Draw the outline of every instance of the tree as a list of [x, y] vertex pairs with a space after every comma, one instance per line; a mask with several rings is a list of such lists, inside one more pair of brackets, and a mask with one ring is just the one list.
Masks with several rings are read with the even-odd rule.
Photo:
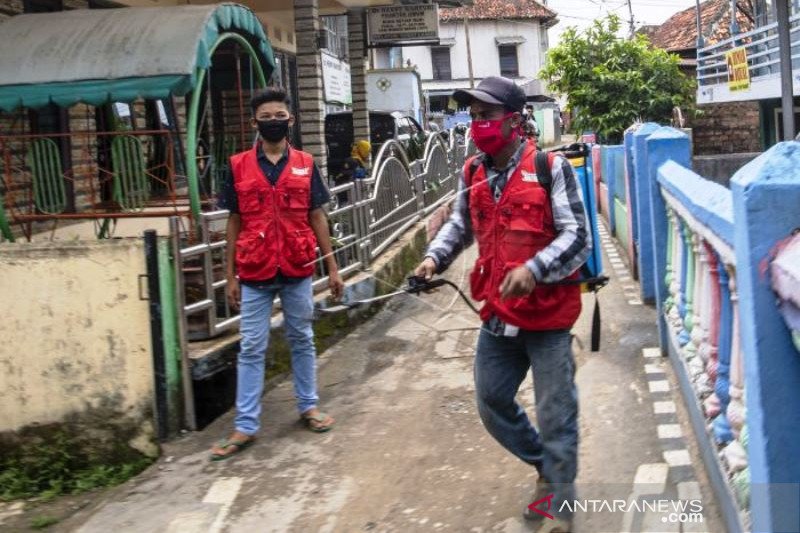
[[620, 27], [620, 18], [614, 14], [596, 22], [581, 33], [574, 27], [568, 28], [562, 35], [560, 44], [549, 51], [545, 66], [539, 76], [547, 82], [551, 90], [567, 96], [569, 109], [577, 113], [573, 124], [576, 131], [593, 130], [603, 142], [620, 143], [624, 130], [636, 120], [667, 122], [674, 107], [692, 107], [694, 100], [694, 81], [687, 78], [680, 70], [678, 56], [650, 46], [647, 36], [638, 35], [629, 40], [616, 37]]

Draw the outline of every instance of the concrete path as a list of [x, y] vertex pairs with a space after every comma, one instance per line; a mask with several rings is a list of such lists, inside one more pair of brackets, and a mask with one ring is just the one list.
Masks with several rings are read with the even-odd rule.
[[[208, 446], [231, 430], [232, 414], [166, 448], [165, 458], [138, 478], [108, 493], [104, 500], [57, 526], [55, 530], [91, 533], [217, 532], [408, 531], [529, 531], [520, 514], [531, 498], [536, 473], [500, 448], [483, 429], [473, 401], [472, 365], [478, 320], [450, 289], [443, 289], [434, 295], [397, 297], [374, 318], [321, 357], [321, 405], [338, 419], [336, 430], [324, 435], [311, 434], [297, 423], [290, 381], [264, 395], [264, 431], [258, 443], [241, 455], [221, 464], [208, 461]], [[578, 496], [588, 507], [576, 514], [575, 532], [620, 531], [724, 531], [709, 491], [696, 473], [697, 455], [686, 443], [692, 441], [667, 362], [649, 348], [657, 345], [654, 311], [634, 298], [635, 285], [613, 244], [605, 236], [603, 242], [613, 261], [612, 284], [602, 291], [603, 340], [600, 354], [587, 351], [593, 296], [585, 295], [585, 310], [575, 331], [585, 350], [576, 346], [581, 407], [581, 436]], [[680, 516], [669, 517], [662, 509], [619, 507], [641, 501], [670, 500], [700, 498], [703, 516], [682, 517], [705, 522], [679, 524]], [[474, 254], [472, 248], [446, 276], [464, 287]], [[520, 401], [531, 409], [533, 396], [529, 377], [520, 394]]]

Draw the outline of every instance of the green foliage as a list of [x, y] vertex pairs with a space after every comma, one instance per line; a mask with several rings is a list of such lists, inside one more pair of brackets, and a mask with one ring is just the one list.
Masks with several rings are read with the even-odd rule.
[[694, 106], [694, 80], [690, 80], [680, 71], [678, 56], [650, 46], [648, 38], [640, 34], [630, 40], [617, 37], [621, 20], [615, 15], [595, 21], [592, 26], [580, 33], [572, 26], [562, 34], [560, 44], [548, 52], [546, 64], [540, 75], [553, 91], [567, 96], [570, 109], [577, 113], [573, 123], [575, 131], [593, 130], [605, 142], [616, 143], [620, 142], [625, 129], [637, 120], [667, 123], [674, 107], [678, 106], [685, 110]]
[[59, 522], [58, 518], [43, 515], [36, 517], [31, 521], [30, 526], [33, 529], [44, 529]]
[[99, 464], [78, 445], [63, 433], [57, 433], [50, 442], [33, 444], [29, 447], [20, 449], [17, 453], [0, 459], [0, 500], [4, 501], [31, 497], [40, 497], [46, 500], [64, 494], [74, 494], [97, 488], [121, 483], [140, 472], [153, 461], [144, 457], [120, 464]]

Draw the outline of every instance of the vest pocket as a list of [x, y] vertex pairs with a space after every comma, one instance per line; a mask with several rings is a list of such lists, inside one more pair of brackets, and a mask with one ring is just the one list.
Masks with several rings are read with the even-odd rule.
[[236, 265], [240, 272], [249, 270], [252, 267], [259, 267], [263, 266], [263, 253], [260, 252], [264, 245], [264, 240], [260, 234], [253, 235], [253, 234], [241, 236], [236, 243]]
[[309, 196], [310, 192], [306, 189], [300, 188], [288, 188], [285, 197], [286, 207], [289, 209], [308, 210], [310, 207], [310, 200]]
[[238, 191], [237, 196], [239, 211], [242, 214], [251, 213], [259, 211], [261, 206], [261, 197], [257, 189], [246, 189]]
[[534, 234], [540, 234], [544, 232], [543, 215], [543, 207], [533, 207], [529, 204], [514, 204], [512, 207], [512, 215], [508, 224], [508, 229], [517, 232], [524, 232]]
[[301, 230], [290, 230], [287, 235], [286, 244], [288, 260], [294, 265], [304, 267], [316, 260], [317, 256], [316, 251], [316, 237], [311, 229], [305, 229]]
[[470, 274], [470, 287], [473, 300], [480, 301], [486, 300], [489, 294], [491, 277], [490, 262], [485, 259], [478, 258]]

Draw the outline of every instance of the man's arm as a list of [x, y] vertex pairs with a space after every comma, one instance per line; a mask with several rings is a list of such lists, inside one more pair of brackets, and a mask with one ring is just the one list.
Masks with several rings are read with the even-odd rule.
[[339, 299], [342, 294], [344, 285], [338, 270], [338, 266], [333, 253], [327, 214], [324, 209], [324, 205], [331, 201], [330, 194], [322, 179], [316, 163], [313, 167], [310, 195], [309, 223], [315, 233], [329, 279], [329, 288], [334, 299]]
[[552, 283], [562, 280], [578, 269], [588, 258], [592, 249], [591, 234], [587, 226], [588, 219], [578, 183], [571, 165], [564, 157], [555, 157], [551, 170], [552, 178], [551, 201], [556, 237], [551, 243], [527, 262], [526, 266], [532, 273], [537, 283]]
[[240, 287], [235, 268], [236, 244], [241, 228], [241, 220], [238, 209], [238, 199], [235, 188], [233, 175], [229, 167], [224, 174], [218, 198], [218, 207], [230, 211], [226, 226], [226, 295], [231, 306], [238, 309], [240, 302]]
[[329, 285], [332, 296], [336, 299], [340, 298], [343, 290], [343, 283], [339, 274], [336, 260], [333, 254], [329, 230], [327, 215], [322, 207], [311, 210], [309, 213], [309, 222], [316, 236], [317, 240], [329, 278]]
[[442, 227], [428, 247], [425, 256], [433, 259], [436, 264], [436, 273], [443, 273], [461, 252], [473, 242], [474, 238], [469, 209], [469, 192], [462, 172], [459, 181], [458, 191], [456, 195], [453, 212], [448, 220]]
[[227, 281], [226, 290], [226, 294], [230, 305], [235, 308], [238, 308], [240, 304], [240, 290], [239, 281], [236, 276], [235, 260], [236, 254], [236, 242], [238, 238], [241, 227], [241, 216], [237, 213], [231, 213], [227, 221], [226, 228], [226, 277]]

